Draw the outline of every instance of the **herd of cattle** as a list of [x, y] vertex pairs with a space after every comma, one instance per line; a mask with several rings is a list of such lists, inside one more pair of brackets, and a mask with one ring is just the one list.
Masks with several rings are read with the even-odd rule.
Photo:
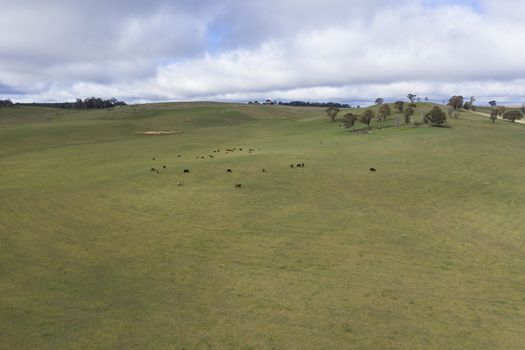
[[[304, 168], [306, 163], [302, 162], [295, 164], [290, 164], [290, 168]], [[230, 148], [225, 150], [225, 154], [231, 153], [237, 151], [243, 151], [243, 148]], [[150, 171], [159, 174], [162, 172], [158, 169], [153, 166]], [[190, 169], [184, 169], [182, 174], [190, 174]], [[206, 157], [202, 155], [198, 155], [200, 156], [196, 156], [196, 159], [205, 159]], [[247, 150], [251, 155], [256, 150], [251, 148]], [[226, 173], [231, 173], [234, 171], [230, 168], [226, 168]], [[235, 184], [235, 188], [242, 188], [242, 184]], [[376, 172], [376, 168], [370, 168], [369, 171], [372, 172]], [[219, 153], [222, 151], [219, 149], [213, 151], [213, 153]], [[177, 184], [179, 186], [183, 186], [182, 182], [178, 181]], [[210, 154], [207, 156], [210, 158], [214, 158], [214, 155]], [[162, 165], [162, 169], [167, 169], [167, 165]], [[262, 167], [262, 172], [266, 174], [266, 169]], [[179, 154], [177, 157], [180, 158], [183, 156]], [[156, 161], [155, 156], [151, 160]], [[260, 151], [260, 149], [257, 150]]]

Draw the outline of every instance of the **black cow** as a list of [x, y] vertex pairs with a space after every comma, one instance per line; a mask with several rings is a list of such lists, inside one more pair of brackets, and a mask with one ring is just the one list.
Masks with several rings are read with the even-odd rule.
[[294, 168], [294, 165], [292, 164], [291, 163], [290, 168]]
[[155, 161], [156, 159], [157, 158], [153, 158], [151, 159]]
[[296, 168], [297, 167], [302, 167], [302, 165], [301, 164], [297, 164]]
[[264, 173], [267, 171], [263, 168], [262, 171]]
[[165, 165], [163, 165], [163, 168], [166, 169], [168, 167]]
[[376, 172], [376, 169], [374, 168], [370, 168], [369, 171], [372, 172]]
[[303, 163], [301, 163], [301, 167], [304, 167], [306, 165]]
[[185, 168], [183, 172], [186, 173], [190, 173], [190, 170], [186, 169]]
[[241, 188], [242, 186], [242, 184], [236, 184], [235, 187], [237, 188]]
[[157, 170], [155, 168], [150, 168], [152, 169], [149, 171], [154, 172]]
[[232, 169], [227, 169], [227, 173], [232, 173]]

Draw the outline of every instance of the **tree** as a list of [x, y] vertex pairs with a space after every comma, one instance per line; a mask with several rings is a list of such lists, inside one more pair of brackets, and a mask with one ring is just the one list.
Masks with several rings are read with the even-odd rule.
[[423, 120], [425, 123], [430, 125], [434, 127], [441, 127], [445, 125], [446, 125], [447, 117], [446, 113], [442, 111], [440, 107], [436, 106], [433, 109], [424, 116]]
[[379, 110], [378, 114], [376, 118], [378, 123], [378, 128], [381, 128], [381, 121], [386, 119], [387, 116], [391, 115], [391, 109], [389, 105], [387, 104], [383, 104], [379, 109]]
[[495, 110], [496, 116], [503, 116], [504, 112], [505, 114], [506, 108], [503, 106], [498, 106], [493, 110]]
[[375, 100], [375, 104], [378, 105], [382, 105], [384, 101], [384, 99], [382, 98], [378, 98]]
[[413, 114], [414, 116], [415, 111], [415, 107], [413, 107], [413, 104], [410, 104], [405, 110], [404, 116], [405, 122], [405, 124], [407, 124], [411, 123], [411, 118]]
[[449, 105], [451, 106], [457, 111], [463, 107], [464, 103], [464, 97], [462, 96], [452, 96], [449, 100], [448, 106]]
[[495, 122], [497, 119], [497, 114], [495, 109], [492, 109], [491, 111], [490, 118], [493, 123], [495, 123]]
[[389, 104], [383, 104], [379, 109], [379, 115], [380, 115], [382, 119], [386, 119], [386, 117], [391, 115], [391, 109]]
[[521, 106], [520, 110], [523, 114], [524, 112], [525, 114], [525, 104], [522, 104], [522, 108]]
[[454, 116], [456, 119], [458, 116], [458, 110], [457, 112], [453, 106], [449, 106], [449, 108], [447, 110], [448, 117], [450, 118]]
[[12, 107], [14, 105], [12, 101], [9, 99], [5, 100], [0, 100], [0, 108], [5, 107]]
[[489, 100], [489, 105], [494, 108], [495, 106], [496, 108], [497, 102], [494, 100], [490, 101]]
[[402, 111], [403, 113], [404, 102], [402, 101], [396, 101], [394, 104], [396, 109], [401, 113]]
[[522, 113], [520, 111], [516, 110], [510, 110], [503, 113], [503, 119], [508, 120], [512, 122], [515, 122], [515, 120], [521, 120], [523, 117]]
[[347, 129], [351, 128], [353, 132], [355, 129], [355, 123], [359, 118], [359, 116], [352, 113], [347, 113], [342, 117], [343, 126]]
[[475, 103], [476, 99], [474, 96], [471, 96], [469, 101], [470, 107], [471, 110], [475, 110], [474, 101]]
[[336, 107], [331, 107], [325, 110], [327, 116], [332, 122], [335, 121], [336, 118], [338, 113], [340, 112], [340, 109]]
[[375, 116], [375, 115], [374, 111], [370, 109], [366, 109], [360, 117], [359, 120], [362, 123], [367, 124], [368, 128], [370, 128], [370, 123], [373, 119]]
[[468, 111], [469, 110], [470, 110], [472, 106], [471, 103], [472, 102], [465, 102], [463, 106], [464, 109]]
[[414, 103], [417, 97], [417, 95], [413, 94], [411, 94], [411, 93], [407, 95], [407, 97], [411, 103]]

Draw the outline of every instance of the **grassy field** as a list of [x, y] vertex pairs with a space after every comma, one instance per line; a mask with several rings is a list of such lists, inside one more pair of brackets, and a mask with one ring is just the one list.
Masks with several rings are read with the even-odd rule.
[[[494, 126], [487, 117], [463, 112], [449, 123], [453, 128], [392, 127], [399, 115], [391, 116], [383, 129], [368, 134], [347, 132], [323, 118], [323, 109], [202, 103], [129, 106], [106, 111], [72, 111], [25, 107], [0, 110], [0, 349], [521, 349], [525, 348], [525, 220], [522, 213], [525, 195], [525, 126], [498, 121]], [[136, 133], [170, 129], [177, 134], [147, 137]], [[417, 121], [430, 106], [422, 104], [415, 115]], [[306, 168], [290, 168], [290, 164], [305, 162]]]

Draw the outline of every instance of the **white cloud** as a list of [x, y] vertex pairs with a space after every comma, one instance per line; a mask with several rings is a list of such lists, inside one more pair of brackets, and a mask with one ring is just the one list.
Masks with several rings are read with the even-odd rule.
[[[144, 14], [128, 9], [110, 29], [104, 25], [91, 34], [85, 28], [94, 21], [87, 21], [73, 8], [69, 19], [63, 20], [49, 16], [60, 24], [30, 40], [24, 31], [13, 40], [5, 36], [0, 38], [8, 43], [0, 52], [0, 65], [12, 68], [0, 71], [0, 84], [28, 91], [21, 99], [60, 100], [67, 98], [94, 96], [157, 100], [244, 100], [265, 98], [363, 100], [382, 96], [388, 98], [402, 97], [411, 92], [439, 99], [454, 94], [507, 98], [517, 100], [524, 96], [525, 66], [525, 50], [521, 46], [521, 38], [525, 31], [525, 23], [495, 14], [513, 12], [500, 2], [484, 0], [480, 3], [482, 11], [465, 6], [451, 4], [438, 6], [415, 0], [397, 1], [347, 1], [333, 0], [308, 2], [292, 0], [282, 2], [226, 0], [220, 3], [207, 1], [199, 10], [186, 1], [158, 2]], [[76, 44], [74, 38], [87, 38], [82, 44]], [[30, 47], [39, 41], [53, 44]], [[29, 17], [28, 21], [39, 21], [38, 16]], [[69, 53], [71, 46], [80, 52]], [[525, 7], [516, 1], [516, 9]], [[69, 34], [62, 32], [71, 26]], [[17, 55], [26, 59], [14, 60]], [[209, 47], [212, 38], [215, 47]]]

